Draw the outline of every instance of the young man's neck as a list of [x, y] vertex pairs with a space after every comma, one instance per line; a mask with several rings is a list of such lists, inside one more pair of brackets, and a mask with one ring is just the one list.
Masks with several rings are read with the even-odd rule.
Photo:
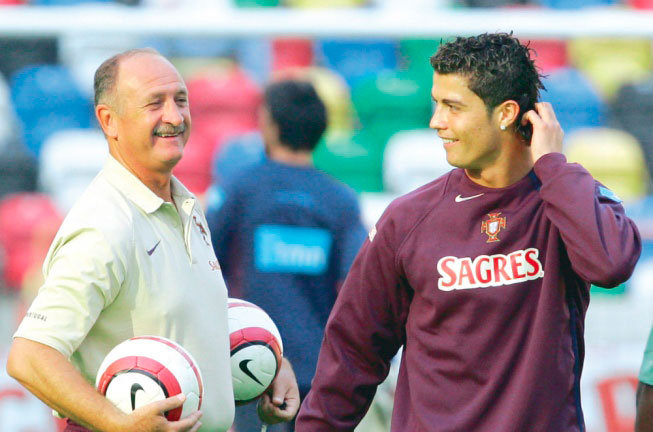
[[497, 160], [492, 166], [485, 169], [477, 170], [465, 169], [467, 176], [474, 182], [486, 187], [495, 188], [502, 188], [507, 187], [523, 179], [532, 169], [534, 165], [530, 149], [520, 138], [504, 144], [504, 150]]
[[269, 145], [266, 150], [268, 158], [277, 162], [297, 166], [312, 166], [312, 152], [303, 150], [294, 150], [280, 144], [278, 145]]

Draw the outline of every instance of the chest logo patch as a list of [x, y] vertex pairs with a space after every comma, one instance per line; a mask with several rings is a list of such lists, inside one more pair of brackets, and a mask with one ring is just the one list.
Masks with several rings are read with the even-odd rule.
[[207, 246], [211, 246], [207, 239], [208, 235], [207, 231], [206, 230], [200, 221], [199, 222], [197, 218], [194, 214], [193, 217], [193, 221], [196, 226], [199, 230], [200, 234], [201, 234], [204, 241]]
[[487, 243], [500, 241], [498, 236], [502, 228], [506, 228], [506, 217], [498, 217], [502, 212], [497, 212], [495, 213], [489, 213], [488, 215], [489, 219], [482, 221], [481, 226], [481, 233], [484, 233], [488, 235]]

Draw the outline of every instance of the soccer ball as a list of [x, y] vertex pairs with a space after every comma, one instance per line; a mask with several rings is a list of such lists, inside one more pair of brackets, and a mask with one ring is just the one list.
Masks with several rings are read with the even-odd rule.
[[186, 395], [187, 399], [182, 406], [164, 413], [169, 421], [176, 421], [198, 410], [201, 406], [203, 393], [203, 383], [201, 373], [197, 364], [190, 354], [178, 344], [165, 338], [156, 336], [139, 336], [127, 340], [117, 345], [107, 354], [98, 371], [96, 379], [96, 388], [108, 399], [126, 414], [144, 405], [182, 393]]
[[228, 320], [230, 336], [232, 381], [235, 401], [240, 405], [256, 399], [269, 387], [279, 371], [281, 363], [283, 351], [281, 336], [275, 324], [266, 312], [254, 304], [240, 299], [230, 298], [228, 302]]

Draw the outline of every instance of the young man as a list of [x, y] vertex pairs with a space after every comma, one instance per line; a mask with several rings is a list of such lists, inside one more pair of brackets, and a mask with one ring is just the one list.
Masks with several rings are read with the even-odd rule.
[[[109, 144], [110, 156], [105, 166], [65, 219], [52, 245], [44, 266], [46, 280], [16, 333], [7, 364], [8, 372], [47, 404], [69, 419], [66, 431], [83, 431], [87, 428], [100, 431], [226, 431], [232, 423], [234, 407], [230, 368], [226, 302], [227, 292], [205, 228], [206, 222], [198, 201], [170, 172], [182, 157], [191, 127], [186, 85], [172, 64], [153, 50], [132, 50], [113, 57], [102, 64], [95, 74], [95, 112]], [[92, 387], [98, 368], [106, 354], [117, 344], [136, 335], [159, 335], [175, 340], [195, 357], [203, 375], [205, 392], [201, 410], [177, 422], [168, 422], [162, 413], [183, 404], [184, 397], [173, 397], [141, 407], [128, 415], [122, 413]], [[267, 422], [293, 419], [299, 404], [297, 387], [289, 364], [284, 360], [281, 372], [274, 385], [272, 401], [267, 395], [262, 406]]]
[[648, 339], [639, 376], [639, 382], [637, 392], [637, 404], [635, 432], [653, 432], [653, 327]]
[[299, 412], [297, 431], [352, 431], [369, 405], [376, 388], [387, 374], [389, 362], [400, 346], [404, 346], [395, 398], [392, 431], [506, 431], [584, 431], [579, 388], [584, 353], [583, 324], [591, 283], [610, 288], [629, 278], [641, 251], [640, 238], [634, 223], [627, 218], [618, 199], [579, 165], [567, 163], [561, 151], [563, 135], [550, 104], [536, 103], [541, 84], [528, 49], [509, 34], [485, 34], [475, 37], [459, 38], [442, 46], [430, 60], [434, 69], [432, 93], [436, 106], [430, 125], [443, 138], [448, 162], [458, 168], [392, 203], [373, 229], [354, 262], [329, 319], [312, 389]]
[[[326, 109], [310, 82], [285, 80], [271, 83], [266, 87], [261, 112], [261, 128], [267, 159], [243, 172], [222, 187], [224, 199], [219, 205], [209, 206], [207, 217], [213, 237], [213, 244], [231, 295], [249, 300], [266, 310], [279, 328], [284, 343], [284, 355], [293, 363], [302, 397], [308, 392], [314, 373], [325, 324], [336, 297], [337, 291], [365, 237], [356, 197], [353, 191], [312, 167], [312, 152], [326, 128]], [[251, 406], [236, 409], [236, 426], [239, 431], [251, 431], [259, 424]]]

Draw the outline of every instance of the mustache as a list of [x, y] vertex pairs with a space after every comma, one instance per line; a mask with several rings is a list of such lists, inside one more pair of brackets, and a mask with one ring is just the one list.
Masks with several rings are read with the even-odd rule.
[[186, 126], [185, 122], [177, 126], [167, 124], [159, 126], [154, 130], [153, 135], [175, 135], [183, 133], [186, 131]]

